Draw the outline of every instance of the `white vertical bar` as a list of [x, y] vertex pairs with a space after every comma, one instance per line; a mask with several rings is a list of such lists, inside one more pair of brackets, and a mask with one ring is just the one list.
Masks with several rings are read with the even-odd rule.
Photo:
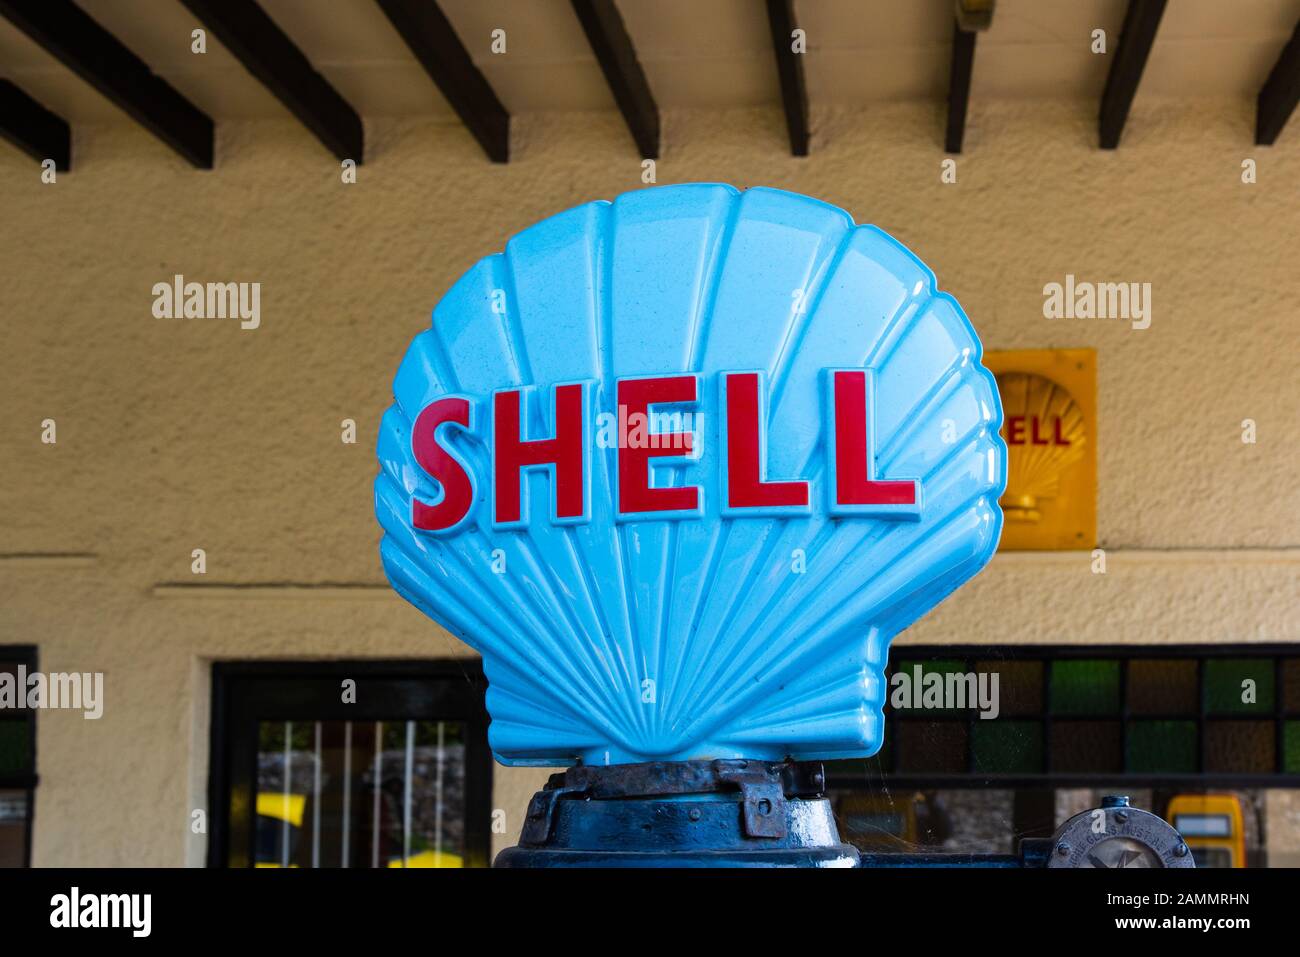
[[346, 721], [345, 727], [343, 790], [342, 848], [341, 867], [345, 869], [349, 867], [350, 846], [350, 820], [351, 778], [352, 722]]
[[382, 743], [383, 722], [375, 722], [374, 792], [372, 834], [372, 868], [379, 868], [380, 814], [380, 806], [382, 786]]
[[435, 866], [442, 867], [442, 835], [443, 801], [444, 745], [444, 722], [438, 721], [438, 729], [436, 759], [435, 807]]
[[406, 726], [405, 762], [403, 792], [403, 856], [402, 867], [405, 868], [410, 855], [413, 763], [415, 722], [408, 719]]
[[312, 840], [312, 868], [319, 868], [320, 842], [320, 816], [322, 773], [322, 727], [320, 721], [315, 721], [314, 726], [314, 739], [313, 802]]
[[286, 721], [284, 727], [283, 776], [282, 799], [282, 833], [281, 866], [285, 868], [289, 867], [290, 825], [290, 784], [292, 765], [291, 738], [292, 734], [292, 721]]

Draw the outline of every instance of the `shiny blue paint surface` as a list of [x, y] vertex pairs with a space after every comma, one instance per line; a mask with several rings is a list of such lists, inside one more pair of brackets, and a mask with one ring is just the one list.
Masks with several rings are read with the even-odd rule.
[[[394, 379], [395, 402], [380, 424], [375, 498], [384, 567], [396, 591], [484, 655], [493, 752], [504, 764], [596, 764], [726, 757], [824, 759], [870, 756], [880, 748], [888, 642], [982, 568], [995, 550], [1003, 519], [997, 502], [1007, 479], [1001, 405], [974, 331], [954, 298], [936, 291], [933, 273], [903, 246], [874, 226], [856, 226], [842, 209], [786, 191], [694, 184], [652, 188], [571, 209], [529, 228], [471, 268], [435, 307], [432, 327], [415, 337]], [[553, 384], [591, 380], [594, 412], [614, 413], [616, 378], [689, 372], [701, 375], [699, 457], [652, 460], [652, 485], [698, 484], [701, 514], [628, 521], [613, 519], [615, 450], [591, 447], [590, 521], [557, 525], [550, 520], [551, 478], [541, 469], [527, 475], [530, 522], [525, 528], [494, 528], [491, 513], [489, 400], [494, 389], [538, 385], [526, 404], [530, 437], [552, 435], [546, 407]], [[825, 474], [829, 419], [824, 369], [871, 369], [874, 388], [875, 479], [920, 479], [920, 516], [830, 515]], [[811, 510], [790, 516], [723, 514], [720, 505], [720, 372], [762, 371], [767, 389], [766, 475], [811, 481]], [[436, 501], [441, 491], [411, 457], [410, 426], [426, 403], [451, 393], [475, 398], [477, 435], [448, 429], [446, 443], [474, 474], [478, 495], [468, 520], [449, 534], [425, 533], [410, 527], [411, 498]]]

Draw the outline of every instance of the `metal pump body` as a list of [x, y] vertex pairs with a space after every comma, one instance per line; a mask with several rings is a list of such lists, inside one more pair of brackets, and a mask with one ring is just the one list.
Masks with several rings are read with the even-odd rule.
[[497, 867], [856, 867], [860, 861], [857, 849], [840, 841], [829, 799], [823, 796], [824, 772], [821, 763], [742, 760], [651, 762], [603, 767], [577, 766], [552, 776], [546, 787], [533, 796], [518, 846], [503, 851], [496, 860]]

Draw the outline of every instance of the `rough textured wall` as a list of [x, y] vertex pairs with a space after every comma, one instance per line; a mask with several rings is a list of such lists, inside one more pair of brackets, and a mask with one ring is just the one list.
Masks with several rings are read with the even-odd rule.
[[[222, 124], [215, 172], [195, 172], [133, 126], [77, 129], [73, 171], [47, 186], [26, 156], [0, 149], [4, 249], [0, 517], [0, 643], [38, 643], [43, 670], [105, 671], [107, 707], [98, 723], [59, 711], [40, 715], [35, 863], [45, 865], [169, 865], [202, 860], [186, 826], [206, 784], [207, 665], [214, 658], [423, 657], [468, 653], [384, 587], [370, 502], [374, 434], [398, 360], [442, 293], [466, 267], [536, 220], [580, 202], [640, 187], [641, 162], [614, 114], [518, 119], [512, 163], [493, 167], [460, 127], [430, 124], [371, 126], [369, 156], [355, 185], [342, 185], [337, 163], [295, 124]], [[1134, 113], [1118, 152], [1095, 149], [1095, 103], [988, 104], [974, 112], [955, 186], [939, 182], [941, 109], [926, 104], [820, 115], [811, 158], [790, 158], [779, 113], [669, 114], [659, 183], [712, 180], [806, 191], [885, 228], [916, 251], [964, 306], [989, 349], [1091, 346], [1099, 350], [1099, 538], [1110, 554], [1107, 575], [1092, 575], [1088, 553], [999, 556], [987, 572], [907, 634], [911, 641], [1296, 641], [1299, 526], [1297, 357], [1300, 131], [1289, 130], [1275, 148], [1252, 147], [1252, 103], [1148, 104]], [[1153, 323], [1140, 332], [1117, 320], [1044, 320], [1042, 287], [1070, 273], [1087, 280], [1152, 282]], [[261, 328], [243, 332], [235, 321], [154, 319], [151, 288], [179, 272], [188, 280], [261, 282]], [[510, 844], [544, 772], [497, 769], [497, 804], [506, 809]], [[357, 445], [340, 443], [340, 419], [358, 421]], [[1258, 159], [1258, 184], [1240, 183], [1243, 158]], [[207, 550], [207, 575], [190, 574], [191, 549]], [[44, 418], [57, 420], [57, 446], [39, 442]], [[1258, 444], [1241, 443], [1242, 419], [1257, 420]]]

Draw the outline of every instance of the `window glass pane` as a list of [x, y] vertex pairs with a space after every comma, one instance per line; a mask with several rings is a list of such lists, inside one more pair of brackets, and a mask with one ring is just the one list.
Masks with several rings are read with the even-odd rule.
[[1206, 745], [1205, 770], [1210, 773], [1271, 773], [1274, 769], [1275, 726], [1272, 721], [1208, 720], [1205, 725]]
[[899, 852], [911, 850], [918, 838], [917, 815], [914, 802], [919, 795], [847, 791], [832, 795], [837, 822], [843, 840], [852, 843], [860, 849]]
[[1136, 773], [1196, 773], [1198, 764], [1196, 723], [1192, 721], [1134, 721], [1129, 723], [1127, 735], [1127, 770]]
[[1198, 710], [1197, 695], [1197, 666], [1195, 660], [1177, 659], [1136, 659], [1129, 662], [1127, 677], [1127, 700], [1130, 713], [1156, 715], [1196, 714]]
[[465, 780], [464, 724], [457, 722], [417, 721], [361, 722], [273, 721], [260, 724], [256, 807], [255, 864], [259, 867], [460, 867], [464, 857]]
[[1285, 711], [1300, 715], [1300, 659], [1288, 659], [1283, 661], [1282, 666], [1283, 686], [1282, 693], [1283, 707]]
[[899, 760], [899, 770], [911, 772], [962, 773], [967, 770], [967, 729], [964, 722], [949, 721], [902, 720], [896, 722], [894, 727], [898, 734]]
[[1121, 725], [1119, 721], [1054, 721], [1051, 728], [1051, 770], [1055, 772], [1076, 773], [1084, 772], [1113, 773], [1122, 771], [1121, 750]]
[[827, 774], [841, 780], [850, 780], [875, 781], [890, 770], [890, 766], [887, 762], [888, 740], [892, 738], [894, 732], [891, 730], [886, 733], [886, 744], [877, 755], [866, 759], [836, 760], [825, 762], [825, 769]]
[[1038, 773], [1043, 770], [1043, 740], [1042, 725], [1038, 721], [994, 720], [976, 720], [972, 728], [975, 769], [979, 772], [988, 773], [1025, 774]]
[[1207, 659], [1204, 664], [1206, 709], [1208, 713], [1226, 714], [1239, 713], [1260, 715], [1274, 712], [1274, 658], [1246, 658], [1242, 659]]
[[0, 774], [16, 774], [30, 771], [29, 726], [26, 718], [12, 719], [0, 720]]
[[256, 803], [256, 840], [255, 863], [258, 867], [303, 867], [302, 854], [306, 806], [312, 790], [312, 771], [307, 765], [315, 759], [310, 736], [313, 726], [305, 722], [264, 722], [260, 724]]
[[1283, 721], [1283, 772], [1293, 774], [1300, 774], [1300, 721], [1294, 720]]
[[1015, 838], [1011, 813], [1015, 791], [987, 788], [968, 789], [956, 788], [920, 791], [867, 792], [847, 789], [829, 791], [842, 839], [869, 852], [1010, 853]]
[[23, 867], [25, 863], [25, 844], [27, 817], [27, 792], [18, 790], [0, 790], [0, 868], [16, 868]]
[[1000, 661], [989, 660], [976, 662], [976, 673], [998, 674], [999, 710], [1000, 715], [1033, 715], [1041, 713], [1043, 709], [1043, 663], [1039, 661]]
[[934, 672], [944, 674], [951, 672], [961, 672], [965, 670], [964, 661], [960, 659], [946, 658], [944, 659], [900, 659], [895, 666], [895, 671], [906, 671], [909, 675], [913, 674], [915, 668], [920, 667], [922, 675]]
[[387, 867], [463, 867], [464, 782], [464, 725], [452, 722], [417, 721], [405, 723], [402, 729], [407, 762], [399, 774], [396, 766], [391, 777], [385, 776], [385, 789], [401, 781], [410, 797], [402, 799], [410, 811], [405, 811], [404, 838], [401, 858], [389, 860]]
[[887, 729], [885, 739], [877, 755], [866, 760], [866, 771], [870, 773], [876, 771], [884, 772], [893, 769], [893, 750], [892, 746], [893, 736]]
[[1066, 660], [1051, 663], [1051, 711], [1056, 714], [1105, 714], [1117, 712], [1120, 706], [1119, 687], [1119, 662], [1114, 660]]

